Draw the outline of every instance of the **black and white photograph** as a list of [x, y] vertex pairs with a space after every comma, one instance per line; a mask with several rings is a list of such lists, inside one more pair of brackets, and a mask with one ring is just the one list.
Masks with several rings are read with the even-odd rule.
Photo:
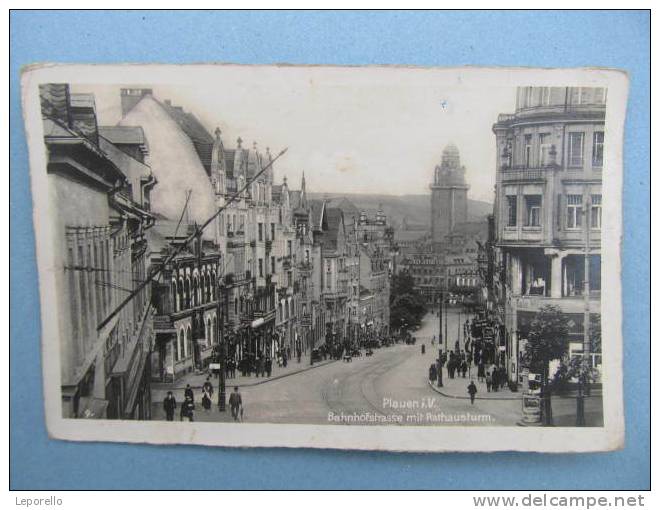
[[46, 422], [51, 436], [60, 439], [240, 446], [284, 446], [421, 451], [603, 451], [623, 447], [620, 275], [622, 141], [628, 77], [618, 71], [469, 68], [193, 65], [34, 65], [23, 72], [23, 100], [29, 146], [41, 305]]

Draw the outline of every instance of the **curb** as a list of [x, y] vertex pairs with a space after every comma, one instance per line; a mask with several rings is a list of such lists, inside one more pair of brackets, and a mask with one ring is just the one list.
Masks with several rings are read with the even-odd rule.
[[[308, 371], [317, 368], [328, 365], [339, 360], [329, 360], [324, 362], [320, 362], [310, 366], [284, 374], [279, 375], [253, 382], [240, 384], [229, 384], [225, 380], [225, 387], [234, 387], [238, 386], [239, 388], [256, 386], [268, 383], [280, 379]], [[185, 390], [185, 386], [177, 387], [162, 387], [162, 388], [152, 385], [150, 389], [158, 391], [181, 391]], [[191, 385], [191, 389], [201, 389], [203, 385], [195, 386]]]
[[[444, 392], [439, 389], [435, 386], [434, 386], [433, 382], [429, 380], [428, 383], [431, 389], [436, 392], [447, 398], [468, 400], [471, 398], [468, 396], [462, 396], [452, 395]], [[475, 397], [475, 400], [486, 400], [484, 401], [493, 400], [521, 400], [522, 396], [517, 397], [493, 397], [489, 398], [481, 397]]]

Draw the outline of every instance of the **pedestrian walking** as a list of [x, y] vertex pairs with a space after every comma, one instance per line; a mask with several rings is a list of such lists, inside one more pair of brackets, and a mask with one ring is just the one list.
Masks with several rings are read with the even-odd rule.
[[499, 383], [499, 372], [497, 368], [494, 365], [491, 374], [492, 385], [491, 387], [492, 391], [496, 392], [498, 391]]
[[208, 377], [203, 385], [203, 391], [207, 392], [209, 395], [209, 397], [212, 397], [214, 390], [213, 385], [210, 379], [210, 377]]
[[421, 354], [424, 355], [425, 353], [425, 344], [422, 344], [421, 347]]
[[265, 374], [265, 361], [263, 357], [259, 356], [257, 363], [256, 377], [262, 376], [262, 378]]
[[173, 395], [172, 391], [168, 391], [166, 396], [163, 402], [163, 406], [166, 414], [166, 421], [173, 421], [174, 417], [175, 410], [177, 406], [175, 397]]
[[194, 403], [194, 394], [190, 384], [187, 384], [185, 389], [184, 392], [184, 398], [190, 398]]
[[431, 381], [435, 381], [437, 378], [437, 368], [435, 363], [434, 363], [430, 365], [429, 370], [429, 380]]
[[484, 364], [480, 362], [478, 365], [477, 373], [479, 382], [483, 382], [485, 379], [485, 368]]
[[185, 400], [181, 405], [180, 418], [183, 422], [185, 417], [190, 422], [194, 421], [193, 415], [195, 407], [192, 398], [188, 395]]
[[492, 374], [490, 371], [486, 373], [485, 377], [487, 389], [487, 393], [491, 391], [492, 381]]
[[204, 388], [202, 391], [203, 394], [202, 399], [202, 406], [207, 413], [210, 410], [212, 401], [211, 400], [211, 396], [208, 391]]
[[297, 350], [297, 362], [300, 363], [301, 361], [302, 352], [300, 347], [298, 347]]
[[475, 396], [477, 392], [477, 388], [474, 382], [475, 381], [471, 381], [467, 388], [468, 392], [470, 396], [470, 400], [472, 405], [474, 404]]
[[243, 412], [243, 406], [241, 394], [239, 392], [239, 387], [235, 386], [233, 391], [230, 396], [229, 401], [232, 416], [235, 421], [239, 421], [239, 416], [243, 417], [242, 416]]
[[468, 369], [467, 361], [463, 360], [461, 366], [462, 377], [465, 378], [466, 378], [466, 374]]
[[271, 377], [272, 369], [272, 359], [269, 357], [267, 357], [265, 362], [265, 366], [267, 377]]

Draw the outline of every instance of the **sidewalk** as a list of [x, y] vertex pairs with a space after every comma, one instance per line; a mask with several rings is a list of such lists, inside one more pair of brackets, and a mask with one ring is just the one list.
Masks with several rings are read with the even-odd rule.
[[[227, 378], [225, 382], [227, 395], [233, 390], [234, 386], [247, 387], [263, 384], [312, 369], [330, 364], [336, 360], [330, 359], [314, 363], [314, 365], [309, 365], [309, 359], [304, 359], [299, 363], [295, 360], [288, 362], [287, 367], [279, 367], [275, 363], [271, 377], [242, 376], [237, 370], [235, 378]], [[172, 391], [177, 402], [182, 402], [184, 398], [184, 390], [189, 383], [193, 390], [196, 402], [201, 401], [201, 388], [209, 375], [208, 370], [200, 373], [192, 372], [178, 379], [172, 383], [151, 383], [151, 396], [152, 402], [162, 403], [168, 391]], [[210, 380], [213, 385], [215, 398], [219, 385], [219, 381], [217, 377], [211, 376]]]
[[498, 391], [492, 391], [488, 392], [486, 383], [478, 381], [476, 374], [476, 367], [472, 366], [473, 377], [471, 378], [467, 373], [465, 379], [461, 376], [456, 375], [454, 379], [450, 379], [446, 367], [443, 368], [443, 387], [437, 387], [437, 380], [433, 382], [429, 381], [429, 385], [433, 390], [442, 395], [449, 398], [470, 400], [467, 388], [471, 380], [473, 380], [477, 388], [476, 399], [491, 400], [521, 400], [523, 395], [519, 392], [512, 392], [506, 385], [502, 388], [498, 388]]

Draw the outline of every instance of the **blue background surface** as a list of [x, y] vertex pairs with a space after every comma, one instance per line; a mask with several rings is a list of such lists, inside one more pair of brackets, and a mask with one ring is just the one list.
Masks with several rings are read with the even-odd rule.
[[[11, 16], [11, 117], [10, 176], [11, 408], [11, 487], [15, 489], [58, 488], [127, 488], [484, 488], [604, 488], [633, 489], [650, 487], [649, 373], [650, 159], [650, 15], [646, 12], [330, 12], [13, 12]], [[624, 317], [626, 448], [620, 452], [587, 455], [495, 454], [402, 454], [280, 449], [234, 449], [61, 442], [48, 439], [43, 416], [38, 289], [32, 222], [27, 153], [20, 108], [19, 71], [22, 65], [43, 61], [100, 63], [137, 62], [185, 63], [219, 61], [250, 63], [405, 64], [429, 66], [479, 65], [564, 67], [579, 66], [605, 66], [627, 70], [632, 78], [625, 141], [624, 232]]]

